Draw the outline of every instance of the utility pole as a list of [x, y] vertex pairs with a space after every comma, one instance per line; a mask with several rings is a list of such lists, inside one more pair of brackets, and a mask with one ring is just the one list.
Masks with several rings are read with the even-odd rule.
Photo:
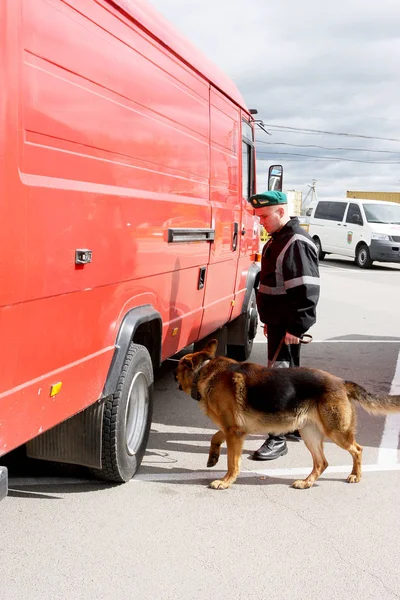
[[309, 189], [302, 203], [301, 211], [301, 215], [305, 215], [308, 208], [315, 205], [318, 199], [317, 195], [316, 186], [317, 180], [313, 179], [312, 180], [312, 184], [308, 185]]

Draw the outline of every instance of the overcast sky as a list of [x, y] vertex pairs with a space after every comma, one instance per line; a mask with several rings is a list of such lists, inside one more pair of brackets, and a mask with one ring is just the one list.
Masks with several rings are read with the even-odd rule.
[[[278, 162], [284, 166], [284, 189], [300, 189], [305, 196], [314, 178], [319, 197], [345, 195], [346, 190], [400, 191], [400, 0], [318, 0], [149, 0], [157, 9], [232, 78], [250, 108], [257, 108], [271, 136], [257, 130], [258, 174], [258, 190], [266, 188], [268, 165]], [[308, 129], [369, 137], [353, 137], [312, 132], [308, 133], [290, 132], [281, 127]]]

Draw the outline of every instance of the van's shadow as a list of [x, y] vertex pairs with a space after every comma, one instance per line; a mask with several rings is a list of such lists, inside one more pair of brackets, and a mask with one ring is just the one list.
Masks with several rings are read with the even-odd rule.
[[[26, 483], [17, 484], [18, 482], [14, 481], [8, 492], [8, 497], [14, 498], [44, 500], [62, 500], [64, 495], [71, 494], [76, 494], [92, 492], [101, 492], [117, 486], [119, 484], [109, 484], [105, 482], [101, 482], [94, 480], [91, 482], [87, 481], [87, 472], [86, 479], [82, 477], [82, 483], [63, 483], [51, 484], [53, 483], [33, 485]], [[58, 476], [64, 476], [61, 470]]]
[[[8, 474], [10, 482], [8, 496], [12, 498], [54, 500], [61, 500], [63, 495], [74, 493], [100, 492], [116, 486], [117, 484], [99, 481], [84, 467], [77, 466], [32, 459], [26, 456], [24, 447], [21, 447], [1, 459], [2, 464], [8, 468]], [[46, 479], [46, 483], [39, 483], [44, 478]], [[64, 478], [66, 483], [61, 482]]]

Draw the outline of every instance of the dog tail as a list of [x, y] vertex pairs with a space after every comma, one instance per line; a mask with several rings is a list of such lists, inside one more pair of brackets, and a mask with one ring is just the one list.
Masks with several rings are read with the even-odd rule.
[[350, 399], [358, 403], [368, 412], [375, 415], [379, 414], [383, 415], [394, 412], [400, 412], [400, 395], [375, 395], [370, 393], [363, 387], [351, 381], [345, 381], [345, 387]]

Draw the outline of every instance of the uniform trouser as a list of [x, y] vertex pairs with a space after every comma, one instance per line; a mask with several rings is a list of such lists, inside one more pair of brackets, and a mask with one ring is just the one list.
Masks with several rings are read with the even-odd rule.
[[[300, 366], [300, 344], [285, 345], [284, 341], [274, 363], [273, 368], [281, 368], [296, 367]], [[282, 339], [286, 335], [286, 330], [284, 327], [277, 325], [271, 325], [267, 324], [268, 346], [268, 365], [269, 367], [275, 355], [277, 349]], [[282, 440], [286, 439], [284, 435], [279, 436], [272, 435], [268, 436], [273, 439]]]

